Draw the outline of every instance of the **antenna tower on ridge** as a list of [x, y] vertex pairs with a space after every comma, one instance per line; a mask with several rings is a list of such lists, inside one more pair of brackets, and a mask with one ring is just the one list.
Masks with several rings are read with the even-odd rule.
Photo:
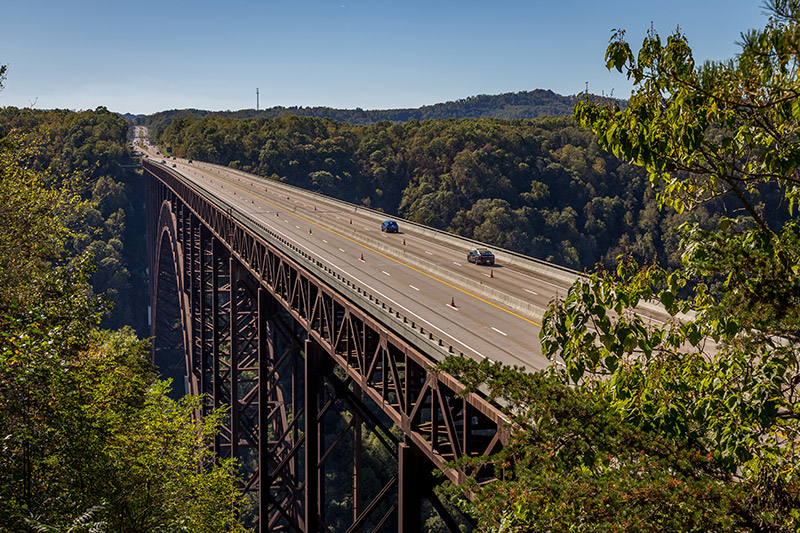
[[259, 90], [260, 89], [256, 88], [256, 95], [257, 99], [256, 104], [256, 110], [258, 113], [259, 109]]

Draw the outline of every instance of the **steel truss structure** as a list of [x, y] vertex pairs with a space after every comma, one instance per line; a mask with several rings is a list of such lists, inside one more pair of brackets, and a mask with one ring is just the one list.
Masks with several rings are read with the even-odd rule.
[[457, 519], [433, 492], [433, 470], [441, 467], [452, 482], [463, 482], [463, 473], [443, 467], [448, 460], [497, 452], [505, 436], [505, 420], [497, 409], [475, 394], [459, 395], [464, 386], [445, 373], [433, 371], [431, 358], [371, 314], [368, 307], [345, 295], [306, 264], [296, 250], [235, 209], [185, 181], [166, 168], [145, 161], [150, 256], [153, 350], [154, 363], [176, 383], [177, 394], [199, 394], [205, 398], [204, 411], [227, 406], [229, 414], [214, 444], [218, 457], [237, 457], [244, 481], [243, 489], [255, 505], [259, 531], [420, 531], [424, 514], [435, 511], [450, 529], [457, 529]]

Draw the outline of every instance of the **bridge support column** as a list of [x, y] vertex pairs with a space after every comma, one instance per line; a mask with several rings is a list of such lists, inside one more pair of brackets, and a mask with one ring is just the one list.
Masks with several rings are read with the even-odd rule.
[[305, 406], [305, 425], [304, 429], [305, 447], [305, 533], [315, 533], [319, 531], [323, 500], [321, 496], [323, 492], [323, 481], [320, 468], [320, 447], [319, 416], [319, 397], [322, 386], [324, 357], [316, 343], [308, 339], [305, 344], [305, 390], [304, 394]]
[[269, 418], [268, 391], [269, 381], [266, 370], [272, 358], [272, 352], [273, 346], [267, 321], [269, 316], [268, 306], [271, 301], [269, 294], [263, 287], [259, 287], [257, 295], [258, 303], [258, 357], [259, 363], [258, 386], [259, 393], [258, 408], [258, 437], [257, 464], [258, 478], [257, 482], [258, 490], [258, 521], [260, 530], [265, 532], [269, 517], [269, 491], [268, 474], [269, 470], [268, 453], [268, 442], [269, 434], [268, 430]]
[[[212, 311], [212, 330], [211, 393], [211, 408], [215, 409], [227, 404], [228, 400], [224, 384], [227, 378], [226, 363], [230, 358], [229, 353], [229, 347], [224, 346], [229, 342], [230, 327], [229, 304], [230, 300], [229, 289], [230, 280], [229, 275], [229, 269], [230, 263], [226, 248], [215, 238], [212, 245], [213, 264], [211, 269], [212, 295], [211, 301]], [[223, 435], [220, 431], [215, 438], [215, 454], [219, 457], [230, 457], [228, 448], [223, 441]]]
[[422, 498], [427, 495], [430, 490], [429, 483], [422, 483], [420, 478], [425, 477], [423, 473], [425, 468], [429, 468], [425, 456], [415, 447], [405, 443], [399, 443], [398, 448], [398, 531], [402, 532], [421, 531], [420, 509]]
[[240, 429], [239, 367], [240, 355], [240, 337], [241, 327], [239, 318], [240, 312], [239, 308], [240, 304], [238, 291], [242, 273], [237, 259], [231, 254], [229, 261], [230, 284], [229, 289], [229, 336], [230, 342], [228, 374], [228, 399], [230, 408], [229, 415], [229, 451], [230, 457], [239, 459]]
[[[353, 466], [352, 474], [353, 478], [352, 488], [353, 498], [353, 522], [355, 523], [360, 517], [363, 511], [363, 494], [362, 462], [363, 446], [362, 420], [358, 412], [355, 409], [352, 415], [353, 435], [353, 454], [352, 458]], [[360, 401], [362, 401], [362, 390], [358, 385], [354, 385], [353, 395]]]

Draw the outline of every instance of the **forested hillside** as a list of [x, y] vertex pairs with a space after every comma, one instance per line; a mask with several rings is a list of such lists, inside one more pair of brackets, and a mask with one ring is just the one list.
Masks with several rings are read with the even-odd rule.
[[210, 117], [227, 118], [276, 118], [288, 116], [304, 116], [320, 118], [329, 118], [342, 122], [360, 125], [374, 124], [381, 121], [402, 122], [417, 120], [464, 118], [528, 119], [546, 116], [558, 116], [571, 115], [576, 100], [576, 96], [561, 96], [549, 90], [538, 90], [496, 95], [478, 95], [454, 101], [415, 108], [381, 110], [341, 109], [326, 107], [279, 106], [257, 111], [253, 109], [234, 111], [211, 111], [188, 109], [166, 111], [136, 118], [137, 124], [148, 126], [154, 131], [159, 131], [176, 119], [189, 117], [197, 119]]
[[[192, 419], [201, 399], [191, 397], [175, 403], [168, 395], [169, 384], [160, 382], [149, 358], [149, 342], [138, 339], [129, 326], [114, 331], [100, 328], [101, 322], [140, 324], [145, 304], [134, 292], [147, 294], [126, 257], [143, 253], [140, 175], [122, 166], [130, 162], [126, 145], [127, 121], [103, 109], [83, 112], [0, 109], [0, 437], [0, 532], [85, 531], [192, 531], [196, 532], [245, 531], [239, 520], [240, 499], [234, 462], [215, 459], [210, 450], [222, 412], [198, 422]], [[110, 316], [102, 291], [117, 306]]]
[[[628, 250], [638, 258], [658, 259], [677, 265], [675, 228], [686, 216], [660, 212], [645, 171], [621, 162], [599, 148], [594, 134], [578, 127], [571, 117], [551, 117], [532, 120], [462, 119], [416, 121], [356, 126], [334, 120], [305, 117], [285, 117], [274, 119], [239, 119], [218, 117], [202, 119], [184, 118], [173, 121], [156, 140], [164, 147], [169, 146], [180, 156], [228, 165], [397, 215], [498, 246], [581, 270]], [[690, 216], [702, 220], [710, 216], [702, 208]]]
[[[520, 117], [513, 97], [489, 115], [480, 114], [493, 104], [479, 96], [455, 104], [466, 117], [381, 115], [358, 110], [331, 117], [335, 110], [279, 109], [260, 116], [175, 111], [150, 117], [151, 137], [180, 156], [232, 166], [579, 269], [606, 262], [552, 301], [540, 324], [542, 351], [554, 364], [540, 373], [452, 355], [438, 365], [468, 388], [496, 400], [511, 421], [507, 438], [496, 454], [455, 459], [466, 483], [438, 488], [477, 522], [478, 531], [800, 531], [800, 223], [796, 214], [800, 192], [800, 0], [770, 0], [766, 27], [743, 34], [740, 53], [734, 60], [698, 65], [680, 28], [663, 40], [651, 25], [640, 50], [634, 51], [621, 30], [612, 36], [605, 63], [631, 79], [635, 94], [625, 105], [585, 96], [574, 103], [575, 117]], [[99, 324], [139, 323], [143, 280], [142, 220], [139, 174], [127, 168], [126, 121], [102, 108], [81, 113], [0, 108], [0, 531], [243, 531], [247, 509], [236, 484], [236, 462], [210, 456], [221, 411], [195, 422], [199, 397], [173, 402], [148, 360], [147, 345], [128, 328], [106, 330]], [[353, 482], [352, 470], [329, 467], [324, 486], [333, 499]], [[386, 456], [375, 452], [364, 465], [378, 474], [361, 482], [378, 487], [394, 471]], [[334, 528], [350, 523], [352, 503], [337, 501], [325, 520]], [[657, 302], [670, 317], [663, 321], [652, 320], [649, 308]], [[107, 315], [102, 292], [117, 304]], [[352, 422], [342, 410], [341, 426]]]
[[127, 145], [129, 122], [102, 107], [93, 111], [75, 112], [62, 110], [44, 111], [7, 107], [0, 109], [0, 136], [25, 148], [15, 153], [19, 164], [42, 175], [47, 186], [57, 188], [68, 185], [82, 200], [78, 210], [69, 222], [71, 233], [67, 242], [67, 249], [76, 256], [88, 252], [93, 254], [96, 270], [91, 276], [91, 283], [96, 293], [105, 295], [114, 306], [103, 319], [103, 326], [117, 328], [127, 325], [133, 327], [142, 335], [146, 334], [146, 311], [147, 301], [144, 226], [144, 200], [141, 176], [135, 169]]

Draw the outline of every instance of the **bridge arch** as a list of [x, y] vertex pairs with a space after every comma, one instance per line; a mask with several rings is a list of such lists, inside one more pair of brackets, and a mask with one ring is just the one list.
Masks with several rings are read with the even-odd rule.
[[190, 337], [192, 324], [183, 286], [183, 277], [184, 259], [177, 236], [177, 219], [171, 208], [171, 203], [165, 199], [161, 205], [158, 218], [154, 260], [152, 313], [151, 322], [151, 332], [153, 339], [153, 360], [163, 379], [172, 379], [171, 396], [176, 399], [197, 390], [190, 372]]

